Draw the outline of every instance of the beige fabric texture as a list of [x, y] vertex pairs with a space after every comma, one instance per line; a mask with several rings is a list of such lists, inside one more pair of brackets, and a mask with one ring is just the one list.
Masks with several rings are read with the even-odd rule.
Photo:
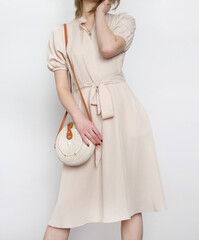
[[[96, 150], [88, 161], [80, 166], [71, 167], [63, 164], [60, 187], [56, 205], [49, 221], [47, 225], [63, 228], [70, 228], [77, 227], [92, 222], [113, 222], [130, 219], [132, 215], [141, 212], [147, 212], [162, 211], [168, 209], [166, 204], [152, 131], [147, 113], [144, 107], [127, 83], [122, 68], [125, 54], [132, 44], [136, 27], [135, 18], [126, 12], [116, 14], [108, 13], [105, 15], [106, 21], [112, 32], [116, 35], [123, 37], [126, 42], [125, 50], [116, 56], [108, 59], [102, 57], [98, 48], [95, 24], [94, 23], [91, 36], [84, 25], [81, 24], [87, 21], [83, 16], [67, 23], [68, 35], [68, 41], [67, 52], [74, 67], [75, 72], [85, 100], [92, 119], [98, 129], [102, 133], [103, 139], [101, 146], [96, 146]], [[75, 80], [66, 57], [66, 52], [64, 36], [64, 28], [63, 24], [56, 27], [52, 32], [49, 39], [47, 53], [47, 66], [50, 71], [55, 71], [61, 69], [69, 70], [74, 84]], [[86, 117], [86, 112], [76, 85], [74, 87], [73, 96], [76, 102]]]

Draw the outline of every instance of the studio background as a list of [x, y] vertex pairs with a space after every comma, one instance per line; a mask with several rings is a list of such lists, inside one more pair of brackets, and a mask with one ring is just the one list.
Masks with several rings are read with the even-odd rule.
[[[55, 87], [54, 74], [47, 69], [46, 49], [49, 37], [54, 28], [73, 19], [75, 11], [73, 0], [13, 1], [1, 1], [0, 20], [1, 37], [0, 44], [1, 87], [0, 92], [0, 146], [0, 240], [41, 240], [57, 199], [62, 166], [54, 151], [53, 146], [56, 135], [65, 111], [58, 99]], [[136, 30], [133, 42], [125, 57], [123, 70], [128, 83], [135, 94], [145, 107], [150, 119], [157, 151], [158, 159], [168, 211], [143, 213], [144, 229], [144, 240], [197, 240], [199, 235], [198, 222], [199, 210], [198, 206], [199, 200], [198, 174], [199, 160], [198, 146], [199, 138], [199, 84], [198, 80], [199, 76], [198, 60], [199, 52], [199, 17], [198, 13], [199, 3], [195, 0], [122, 0], [119, 8], [111, 13], [127, 12], [136, 18]], [[83, 226], [71, 229], [70, 240], [80, 239], [85, 240], [96, 239], [113, 240], [120, 240], [120, 222], [112, 223], [90, 223]]]

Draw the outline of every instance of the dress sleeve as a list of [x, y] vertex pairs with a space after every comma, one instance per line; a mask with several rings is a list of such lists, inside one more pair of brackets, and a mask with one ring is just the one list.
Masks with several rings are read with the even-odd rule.
[[122, 36], [126, 43], [126, 45], [124, 51], [127, 51], [129, 48], [133, 40], [134, 35], [136, 27], [135, 17], [134, 19], [134, 17], [130, 15], [125, 12], [124, 12], [116, 15], [116, 17], [114, 21], [113, 28], [112, 30], [115, 35], [119, 35], [121, 38]]
[[68, 70], [68, 66], [66, 60], [66, 50], [65, 41], [64, 28], [63, 26], [59, 26], [52, 32], [48, 41], [47, 54], [47, 67], [49, 70], [54, 72], [54, 71], [62, 69], [64, 70]]

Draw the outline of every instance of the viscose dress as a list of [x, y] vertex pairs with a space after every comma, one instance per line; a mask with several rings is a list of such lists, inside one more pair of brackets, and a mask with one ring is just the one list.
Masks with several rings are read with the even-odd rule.
[[[132, 215], [141, 212], [163, 211], [167, 209], [156, 152], [152, 131], [147, 113], [144, 107], [127, 83], [124, 75], [122, 69], [123, 62], [126, 51], [130, 48], [133, 40], [136, 27], [135, 17], [125, 12], [116, 14], [108, 13], [105, 16], [107, 24], [112, 32], [116, 35], [123, 37], [126, 43], [124, 51], [114, 57], [107, 59], [102, 56], [98, 48], [96, 29], [94, 24], [91, 35], [83, 24], [87, 21], [85, 17], [75, 18], [67, 23], [68, 39], [67, 50], [65, 46], [64, 28], [63, 24], [56, 27], [52, 32], [49, 39], [47, 51], [47, 66], [50, 71], [55, 71], [61, 69], [69, 71], [71, 75], [75, 89], [73, 92], [74, 99], [82, 111], [87, 117], [78, 89], [74, 83], [75, 81], [66, 56], [67, 52], [74, 67], [75, 73], [90, 114], [93, 122], [101, 133], [103, 138], [101, 145], [96, 146], [96, 150], [88, 161], [82, 165], [73, 167], [63, 164], [60, 187], [56, 205], [49, 221], [48, 225], [61, 228], [70, 228], [77, 227], [92, 222], [112, 222], [130, 219]], [[97, 86], [99, 90], [96, 91]]]

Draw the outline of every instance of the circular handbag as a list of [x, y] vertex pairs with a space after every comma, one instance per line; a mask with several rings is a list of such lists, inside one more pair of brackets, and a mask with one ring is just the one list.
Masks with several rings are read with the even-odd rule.
[[77, 166], [82, 164], [88, 160], [91, 156], [94, 150], [95, 150], [95, 146], [87, 137], [88, 143], [89, 141], [89, 146], [86, 145], [83, 141], [81, 136], [73, 123], [74, 122], [69, 122], [68, 125], [63, 128], [62, 129], [59, 133], [56, 140], [55, 145], [56, 152], [58, 156], [59, 159], [64, 163], [71, 166]]
[[[74, 122], [70, 122], [66, 125], [68, 126], [63, 127], [65, 120], [67, 116], [68, 112], [66, 111], [58, 132], [55, 141], [54, 147], [57, 155], [59, 159], [60, 160], [65, 164], [71, 166], [78, 166], [84, 163], [89, 160], [95, 149], [95, 145], [87, 138], [88, 142], [89, 142], [89, 146], [86, 145], [83, 140], [81, 136], [76, 128]], [[67, 57], [72, 71], [83, 102], [86, 112], [88, 116], [89, 120], [91, 120], [91, 118], [89, 113], [85, 102], [80, 88], [74, 71], [73, 67], [69, 58], [67, 52], [66, 53]], [[71, 76], [69, 70], [68, 72], [70, 89], [70, 90], [72, 94], [72, 89]], [[65, 39], [66, 47], [67, 45], [67, 35], [66, 24], [64, 24]]]

